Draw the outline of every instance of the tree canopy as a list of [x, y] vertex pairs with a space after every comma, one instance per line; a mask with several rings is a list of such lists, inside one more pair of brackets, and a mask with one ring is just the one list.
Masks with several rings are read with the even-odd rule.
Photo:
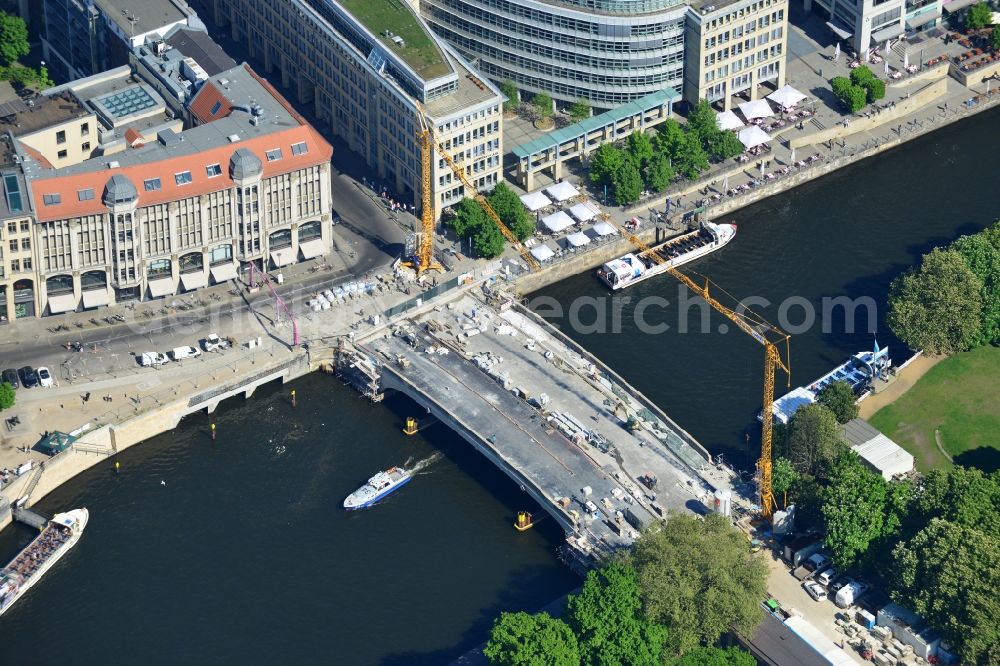
[[627, 205], [639, 200], [642, 194], [643, 182], [640, 171], [635, 159], [628, 155], [618, 168], [612, 178], [615, 200], [622, 205]]
[[724, 648], [708, 647], [698, 647], [675, 659], [666, 661], [668, 666], [757, 666], [757, 661], [750, 653], [735, 647]]
[[513, 112], [519, 107], [518, 90], [516, 84], [510, 80], [505, 80], [499, 85], [500, 92], [507, 98], [502, 105], [505, 112]]
[[978, 234], [959, 237], [950, 247], [960, 254], [972, 272], [983, 283], [980, 293], [982, 304], [979, 334], [973, 345], [1000, 343], [1000, 221]]
[[825, 476], [825, 472], [840, 450], [845, 446], [835, 414], [828, 408], [818, 403], [814, 403], [800, 408], [795, 412], [788, 423], [782, 445], [782, 455], [788, 458], [798, 472], [815, 476]]
[[493, 258], [498, 256], [502, 253], [505, 246], [505, 240], [502, 234], [492, 221], [488, 218], [486, 212], [478, 202], [472, 199], [464, 198], [454, 208], [455, 216], [445, 223], [461, 238], [471, 238], [473, 248], [478, 255], [485, 258]]
[[594, 153], [590, 159], [590, 166], [589, 175], [592, 182], [597, 185], [611, 185], [613, 177], [619, 169], [625, 158], [624, 152], [617, 148], [612, 144], [602, 144]]
[[16, 394], [15, 390], [9, 382], [2, 382], [0, 385], [0, 411], [11, 408], [15, 404], [16, 398]]
[[772, 468], [772, 488], [776, 496], [784, 496], [800, 478], [800, 474], [796, 470], [790, 460], [783, 457], [779, 457], [774, 460]]
[[553, 114], [553, 102], [552, 98], [548, 93], [541, 92], [534, 95], [532, 99], [532, 104], [537, 115], [541, 118], [550, 118]]
[[922, 349], [934, 354], [950, 353], [967, 350], [980, 339], [983, 305], [982, 298], [983, 282], [971, 271], [962, 254], [952, 250], [942, 250], [938, 248], [924, 256], [919, 269], [910, 270], [895, 279], [890, 286], [887, 322], [895, 334], [913, 349]]
[[992, 10], [987, 2], [979, 2], [968, 9], [965, 19], [966, 26], [973, 29], [979, 29], [989, 26], [992, 22]]
[[1000, 470], [988, 475], [978, 469], [956, 466], [947, 470], [936, 469], [923, 476], [915, 491], [914, 513], [916, 521], [922, 526], [934, 519], [939, 518], [990, 534], [1000, 535]]
[[724, 517], [713, 514], [702, 519], [684, 514], [671, 515], [664, 525], [643, 533], [626, 557], [638, 572], [646, 618], [669, 628], [666, 645], [668, 654], [683, 654], [700, 646], [714, 644], [722, 634], [733, 628], [750, 635], [762, 618], [760, 603], [766, 592], [767, 567], [763, 560], [748, 551], [746, 538], [732, 527]]
[[535, 231], [536, 227], [534, 219], [516, 193], [504, 182], [500, 182], [487, 198], [490, 205], [503, 222], [515, 235], [518, 239], [522, 241], [531, 236]]
[[996, 25], [993, 29], [991, 33], [990, 40], [992, 46], [994, 50], [1000, 52], [1000, 25]]
[[9, 66], [23, 56], [28, 54], [30, 50], [27, 27], [23, 19], [17, 16], [0, 12], [0, 65]]
[[828, 384], [821, 389], [817, 395], [817, 402], [831, 411], [839, 424], [844, 424], [858, 416], [859, 410], [854, 392], [850, 385], [843, 381], [836, 381]]
[[510, 613], [505, 612], [494, 622], [484, 654], [494, 666], [580, 666], [581, 659], [576, 636], [566, 623], [545, 613], [531, 614], [522, 612]]
[[831, 80], [831, 86], [834, 96], [838, 98], [851, 113], [856, 113], [862, 109], [866, 104], [868, 100], [868, 91], [866, 87], [854, 82], [853, 75], [851, 80], [845, 77], [836, 77]]
[[586, 99], [579, 99], [568, 108], [568, 113], [572, 122], [579, 122], [589, 117], [590, 117], [591, 108]]
[[661, 626], [643, 617], [638, 574], [631, 567], [618, 563], [612, 563], [600, 569], [589, 571], [580, 595], [569, 595], [566, 615], [568, 623], [576, 633], [581, 655], [580, 663], [586, 666], [652, 666], [659, 663], [667, 631]]

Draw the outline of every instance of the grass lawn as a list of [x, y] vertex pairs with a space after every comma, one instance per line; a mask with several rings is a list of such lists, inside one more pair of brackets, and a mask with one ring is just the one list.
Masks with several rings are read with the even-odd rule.
[[[340, 4], [381, 41], [387, 52], [399, 55], [417, 74], [428, 79], [444, 75], [451, 71], [442, 54], [426, 30], [403, 0], [339, 0]], [[404, 47], [397, 46], [391, 39], [383, 34], [387, 30], [402, 38], [405, 43]]]
[[871, 424], [916, 456], [916, 466], [922, 471], [951, 465], [940, 452], [935, 441], [935, 429], [945, 451], [959, 464], [978, 467], [987, 472], [1000, 468], [1000, 348], [985, 346], [967, 353], [958, 354], [946, 359], [935, 366], [894, 403], [878, 411], [870, 420]]

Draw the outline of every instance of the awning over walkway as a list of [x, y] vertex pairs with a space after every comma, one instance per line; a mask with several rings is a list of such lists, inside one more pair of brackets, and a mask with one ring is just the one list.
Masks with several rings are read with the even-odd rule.
[[943, 10], [948, 12], [953, 13], [977, 3], [979, 0], [953, 0], [944, 4], [943, 5]]
[[293, 263], [294, 257], [291, 246], [272, 251], [270, 255], [271, 260], [276, 267], [280, 267]]
[[722, 130], [731, 130], [743, 127], [745, 123], [732, 111], [730, 110], [716, 114], [716, 120], [718, 127]]
[[777, 90], [773, 93], [767, 96], [768, 99], [785, 108], [793, 107], [808, 96], [789, 85], [785, 85]]
[[214, 282], [219, 283], [234, 279], [237, 277], [237, 266], [233, 263], [222, 263], [211, 267], [210, 270], [211, 275]]
[[188, 291], [200, 288], [207, 285], [207, 278], [203, 270], [181, 274], [181, 282], [185, 290]]
[[107, 288], [103, 288], [84, 291], [83, 290], [82, 297], [84, 308], [91, 308], [108, 305], [110, 301], [110, 299]]
[[906, 19], [906, 24], [907, 28], [912, 30], [931, 22], [939, 19], [943, 16], [941, 11], [933, 11], [914, 16], [914, 17]]
[[758, 118], [766, 118], [774, 115], [774, 112], [768, 102], [764, 99], [755, 100], [755, 101], [741, 103], [737, 106], [748, 122]]
[[593, 230], [600, 236], [607, 236], [616, 233], [616, 229], [610, 224], [605, 222], [601, 222], [593, 226]]
[[871, 33], [871, 39], [875, 44], [880, 44], [889, 39], [892, 39], [900, 35], [904, 32], [904, 25], [901, 21], [900, 23], [896, 23]]
[[758, 126], [751, 126], [739, 132], [738, 136], [740, 140], [747, 149], [769, 142], [772, 138]]
[[561, 210], [542, 219], [542, 224], [553, 233], [557, 233], [565, 229], [574, 225], [574, 220], [564, 211]]
[[569, 213], [577, 220], [582, 223], [590, 220], [597, 216], [599, 212], [596, 206], [589, 202], [585, 202], [574, 205], [570, 208]]
[[567, 236], [567, 242], [574, 247], [579, 247], [587, 244], [591, 242], [591, 240], [586, 234], [581, 232], [578, 232]]
[[846, 40], [852, 37], [853, 33], [849, 30], [845, 29], [834, 23], [829, 21], [825, 23], [840, 39]]
[[552, 257], [556, 254], [552, 249], [545, 245], [540, 245], [530, 250], [531, 254], [539, 261], [543, 261]]
[[325, 246], [322, 238], [316, 238], [305, 241], [299, 241], [299, 250], [302, 254], [304, 259], [308, 260], [325, 254]]
[[48, 298], [48, 305], [51, 314], [59, 314], [75, 310], [77, 306], [77, 301], [76, 296], [72, 293], [53, 295]]
[[534, 212], [543, 208], [551, 204], [551, 200], [540, 190], [531, 193], [519, 196], [522, 203], [527, 207], [529, 211]]
[[551, 186], [550, 186], [544, 190], [546, 194], [557, 202], [561, 202], [571, 198], [579, 194], [579, 190], [570, 183], [564, 181]]
[[175, 289], [172, 278], [170, 277], [148, 280], [147, 284], [151, 295], [155, 298], [175, 294]]

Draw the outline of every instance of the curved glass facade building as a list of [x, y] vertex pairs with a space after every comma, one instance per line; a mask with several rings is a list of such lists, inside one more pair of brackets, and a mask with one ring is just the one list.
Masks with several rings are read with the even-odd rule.
[[478, 59], [479, 70], [496, 81], [512, 80], [522, 92], [547, 92], [558, 101], [570, 103], [583, 98], [596, 109], [613, 108], [653, 92], [671, 87], [680, 94], [683, 85], [685, 6], [680, 0], [420, 0], [421, 13], [434, 30], [457, 49]]

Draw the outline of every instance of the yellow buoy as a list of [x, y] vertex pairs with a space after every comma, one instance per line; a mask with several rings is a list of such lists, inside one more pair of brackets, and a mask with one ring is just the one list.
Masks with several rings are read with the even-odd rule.
[[523, 532], [533, 527], [533, 523], [531, 513], [524, 511], [518, 511], [516, 521], [514, 524], [515, 529]]
[[415, 435], [418, 431], [417, 420], [412, 417], [406, 417], [406, 425], [403, 430], [404, 434], [409, 435]]

